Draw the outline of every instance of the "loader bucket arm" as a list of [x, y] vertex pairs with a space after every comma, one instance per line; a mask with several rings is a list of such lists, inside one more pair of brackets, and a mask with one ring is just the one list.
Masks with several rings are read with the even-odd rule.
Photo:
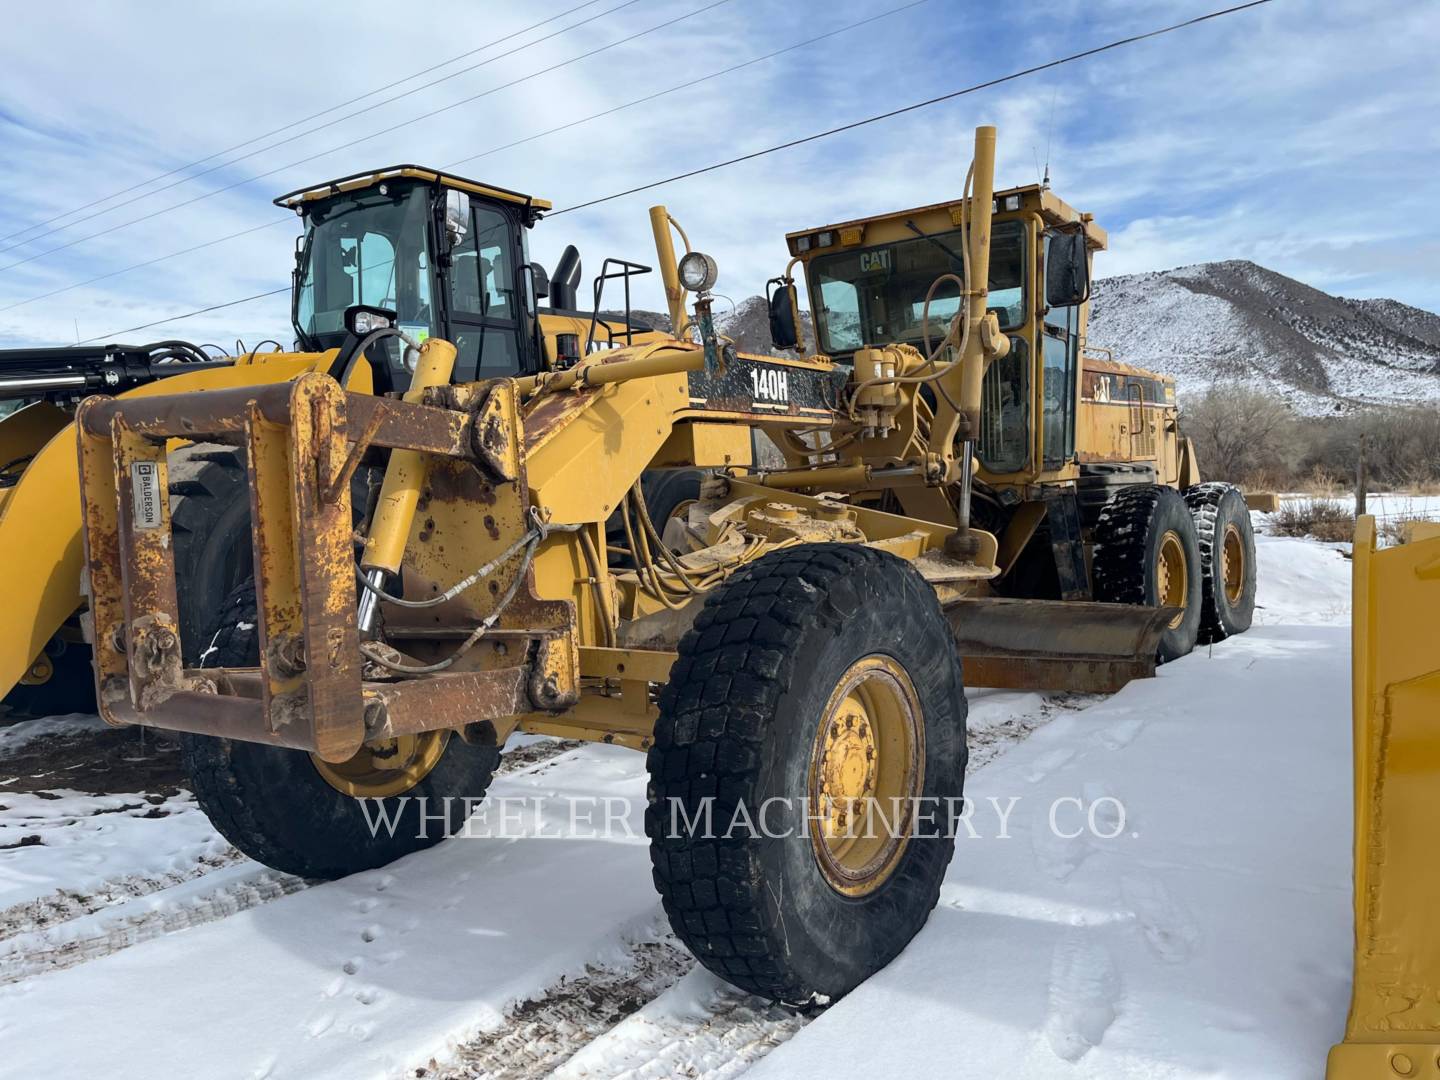
[[1433, 915], [1440, 902], [1440, 870], [1434, 858], [1435, 819], [1440, 811], [1440, 639], [1436, 632], [1436, 613], [1440, 611], [1440, 524], [1418, 524], [1406, 544], [1377, 551], [1374, 517], [1360, 517], [1354, 546], [1352, 632], [1355, 818], [1354, 843], [1355, 954], [1352, 999], [1343, 1042], [1330, 1050], [1327, 1080], [1367, 1080], [1383, 1076], [1435, 1076], [1440, 1052], [1440, 925]]
[[[25, 675], [52, 636], [81, 605], [82, 531], [80, 486], [75, 455], [76, 433], [61, 410], [44, 404], [28, 406], [0, 422], [0, 448], [21, 447], [14, 456], [34, 454], [14, 485], [0, 490], [0, 564], [5, 567], [6, 618], [0, 622], [0, 696], [10, 691]], [[173, 375], [119, 395], [126, 399], [280, 382], [327, 365], [333, 354], [263, 354], [254, 362]], [[350, 386], [357, 390], [369, 391], [369, 368], [358, 364]]]

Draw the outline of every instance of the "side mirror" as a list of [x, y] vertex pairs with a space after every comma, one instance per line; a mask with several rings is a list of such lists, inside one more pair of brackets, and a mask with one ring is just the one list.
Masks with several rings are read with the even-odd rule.
[[1085, 236], [1083, 230], [1050, 233], [1045, 265], [1045, 297], [1047, 307], [1062, 307], [1083, 302], [1090, 297], [1090, 278]]
[[767, 295], [771, 341], [773, 348], [779, 351], [802, 351], [799, 335], [800, 320], [797, 290], [793, 279], [782, 277], [767, 281]]
[[470, 199], [467, 193], [454, 189], [446, 189], [445, 220], [446, 231], [451, 245], [458, 243], [469, 229], [470, 215]]
[[536, 261], [528, 264], [535, 301], [548, 298], [550, 294], [550, 280], [548, 274], [542, 265]]

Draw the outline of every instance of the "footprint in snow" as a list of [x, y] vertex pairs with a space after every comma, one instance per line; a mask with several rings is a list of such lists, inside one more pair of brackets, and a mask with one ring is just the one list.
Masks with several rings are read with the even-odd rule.
[[1094, 844], [1085, 830], [1075, 837], [1062, 836], [1052, 831], [1047, 823], [1041, 822], [1031, 830], [1032, 853], [1037, 866], [1056, 880], [1064, 881], [1094, 852]]
[[1046, 752], [1037, 759], [1026, 778], [1032, 784], [1039, 782], [1070, 761], [1075, 755], [1075, 749], [1057, 749]]
[[1098, 732], [1096, 738], [1110, 750], [1119, 750], [1129, 745], [1139, 734], [1148, 723], [1144, 716], [1135, 716], [1109, 725]]
[[332, 1027], [335, 1019], [334, 1015], [330, 1013], [323, 1013], [310, 1021], [306, 1026], [306, 1032], [310, 1038], [319, 1038]]
[[1199, 947], [1202, 937], [1200, 928], [1183, 902], [1174, 897], [1160, 879], [1152, 877], [1126, 876], [1120, 882], [1125, 903], [1133, 910], [1148, 944], [1159, 958], [1169, 963], [1181, 963], [1191, 958]]
[[1115, 1020], [1122, 989], [1119, 972], [1107, 947], [1072, 932], [1057, 942], [1052, 957], [1047, 1015], [1043, 1031], [1051, 1050], [1064, 1061], [1075, 1062], [1099, 1044]]
[[364, 943], [372, 943], [379, 937], [381, 930], [379, 926], [375, 925], [371, 925], [364, 928], [361, 932], [361, 938]]

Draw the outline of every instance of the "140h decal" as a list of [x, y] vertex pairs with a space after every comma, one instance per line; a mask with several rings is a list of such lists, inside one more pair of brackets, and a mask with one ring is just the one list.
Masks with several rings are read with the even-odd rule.
[[750, 372], [752, 384], [752, 395], [755, 400], [782, 403], [789, 403], [788, 373], [782, 369], [753, 366]]

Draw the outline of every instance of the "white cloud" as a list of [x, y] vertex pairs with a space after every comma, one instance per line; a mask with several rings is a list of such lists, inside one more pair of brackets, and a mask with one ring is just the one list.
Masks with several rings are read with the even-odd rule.
[[[739, 299], [784, 266], [784, 231], [958, 195], [975, 122], [1000, 124], [1000, 183], [1030, 183], [1049, 142], [1056, 190], [1112, 228], [1105, 273], [1245, 256], [1324, 286], [1436, 305], [1440, 295], [1433, 244], [1413, 241], [1440, 153], [1426, 126], [1440, 104], [1432, 57], [1440, 53], [1440, 19], [1402, 0], [1290, 0], [769, 157], [542, 223], [531, 238], [533, 255], [550, 265], [567, 242], [578, 243], [592, 274], [606, 254], [651, 261], [646, 206], [663, 200], [722, 265], [721, 289]], [[0, 127], [9, 178], [1, 234], [328, 106], [572, 6], [445, 0], [403, 17], [378, 0], [302, 5], [256, 0], [242, 7], [101, 5], [78, 23], [62, 5], [29, 5], [7, 14], [7, 39], [22, 44], [0, 73]], [[460, 171], [567, 205], [796, 137], [1183, 16], [1174, 3], [1066, 2], [1002, 8], [936, 0], [808, 48], [467, 164]], [[364, 167], [404, 160], [444, 164], [639, 97], [884, 10], [902, 0], [802, 4], [780, 0], [736, 0], [636, 41], [318, 160], [0, 273], [0, 306], [267, 221], [273, 193]], [[0, 343], [62, 342], [123, 327], [285, 284], [296, 226], [290, 223], [0, 313]], [[389, 126], [703, 6], [704, 0], [644, 0], [524, 52], [511, 48], [619, 3], [605, 0], [506, 45], [492, 65], [8, 254], [6, 262]], [[282, 297], [159, 329], [199, 338], [288, 337], [288, 304]], [[640, 287], [637, 303], [659, 307], [658, 286]]]

